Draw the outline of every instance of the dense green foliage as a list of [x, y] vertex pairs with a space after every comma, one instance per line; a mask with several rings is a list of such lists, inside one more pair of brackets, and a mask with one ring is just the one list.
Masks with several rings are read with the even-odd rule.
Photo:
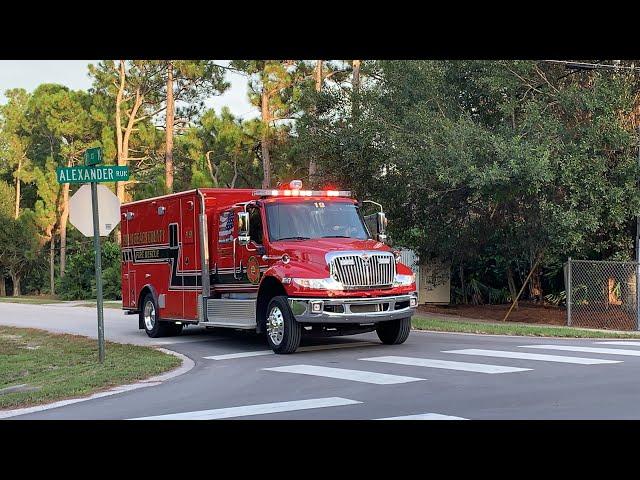
[[[95, 268], [95, 256], [91, 242], [84, 240], [85, 248], [80, 249], [70, 257], [65, 276], [58, 279], [57, 291], [62, 299], [69, 300], [96, 299]], [[121, 273], [120, 269], [121, 261], [120, 250], [118, 244], [111, 241], [102, 242], [102, 255], [101, 260], [102, 264], [103, 294], [105, 299], [121, 299]]]
[[[0, 217], [5, 234], [0, 233], [0, 276], [7, 276], [8, 292], [21, 277], [22, 292], [48, 292], [52, 265], [60, 265], [62, 249], [69, 254], [66, 266], [53, 271], [60, 294], [67, 298], [90, 298], [93, 294], [93, 259], [86, 242], [65, 219], [65, 193], [54, 180], [55, 166], [80, 163], [85, 147], [102, 145], [107, 163], [129, 164], [133, 181], [122, 188], [124, 201], [166, 193], [169, 180], [174, 192], [200, 186], [257, 187], [266, 182], [272, 187], [296, 177], [315, 186], [333, 186], [353, 190], [359, 198], [377, 200], [387, 209], [393, 243], [414, 249], [423, 260], [440, 262], [451, 267], [456, 301], [500, 303], [513, 297], [534, 265], [539, 261], [526, 295], [536, 298], [563, 290], [562, 265], [567, 257], [598, 259], [632, 259], [635, 216], [640, 210], [637, 157], [638, 81], [633, 74], [608, 71], [567, 71], [562, 65], [530, 61], [363, 61], [357, 76], [353, 61], [233, 61], [230, 68], [247, 75], [249, 100], [261, 111], [258, 118], [240, 119], [227, 110], [205, 109], [202, 101], [227, 89], [223, 69], [208, 61], [105, 61], [90, 68], [94, 86], [87, 93], [56, 85], [41, 85], [32, 93], [17, 89], [7, 92], [8, 103], [0, 107]], [[104, 247], [104, 277], [111, 299], [119, 295], [119, 258], [115, 233]], [[167, 163], [167, 66], [174, 74], [174, 99], [178, 102], [173, 127], [171, 162]], [[31, 230], [35, 240], [21, 243], [22, 259], [7, 242], [19, 237]], [[14, 220], [17, 186], [20, 190], [18, 223]], [[320, 174], [309, 177], [311, 159]], [[174, 176], [167, 178], [167, 164]]]

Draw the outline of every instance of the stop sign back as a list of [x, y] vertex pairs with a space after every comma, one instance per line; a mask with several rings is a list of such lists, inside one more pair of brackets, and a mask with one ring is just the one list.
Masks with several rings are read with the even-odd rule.
[[[85, 184], [69, 199], [69, 220], [85, 237], [93, 237], [93, 221], [92, 210], [91, 187], [89, 184]], [[97, 189], [100, 236], [107, 236], [118, 224], [120, 220], [120, 202], [116, 195], [111, 192], [105, 185], [96, 184]]]

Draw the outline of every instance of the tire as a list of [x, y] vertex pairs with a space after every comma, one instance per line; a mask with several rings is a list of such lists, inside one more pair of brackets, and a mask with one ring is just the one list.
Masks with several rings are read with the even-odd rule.
[[142, 307], [140, 311], [140, 320], [148, 336], [152, 338], [156, 338], [166, 336], [169, 332], [169, 324], [160, 321], [159, 311], [156, 300], [151, 293], [147, 293], [144, 298], [142, 303]]
[[286, 296], [275, 296], [269, 303], [267, 309], [267, 316], [265, 325], [267, 341], [271, 349], [277, 354], [289, 354], [295, 352], [301, 342], [302, 327], [295, 319], [290, 309]]
[[377, 335], [383, 344], [392, 345], [405, 343], [409, 335], [411, 327], [411, 316], [399, 319], [380, 323], [376, 328]]

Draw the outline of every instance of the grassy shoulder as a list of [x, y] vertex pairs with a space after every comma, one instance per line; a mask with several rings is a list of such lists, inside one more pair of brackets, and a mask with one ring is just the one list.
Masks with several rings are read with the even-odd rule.
[[11, 296], [9, 297], [0, 297], [0, 302], [7, 303], [12, 303], [35, 304], [41, 304], [62, 303], [62, 301], [54, 297], [48, 296], [21, 296], [15, 297]]
[[98, 362], [97, 340], [79, 336], [55, 334], [40, 330], [0, 326], [0, 402], [0, 409], [24, 407], [71, 398], [85, 396], [114, 386], [131, 383], [165, 372], [179, 366], [181, 361], [176, 357], [148, 347], [107, 342], [105, 363], [101, 366]]
[[[118, 310], [122, 309], [122, 302], [104, 302], [103, 304], [103, 308], [114, 309], [118, 309]], [[79, 304], [74, 306], [81, 307], [90, 307], [95, 308], [97, 307], [96, 302], [90, 303], [92, 302], [86, 302], [88, 303]]]
[[571, 327], [501, 323], [479, 321], [477, 322], [438, 319], [421, 316], [413, 316], [412, 321], [413, 329], [449, 332], [526, 336], [581, 338], [633, 338], [640, 339], [640, 333], [581, 329]]

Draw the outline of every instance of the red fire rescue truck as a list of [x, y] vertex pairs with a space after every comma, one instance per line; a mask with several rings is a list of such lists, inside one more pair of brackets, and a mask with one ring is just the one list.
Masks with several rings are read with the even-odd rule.
[[121, 206], [122, 286], [123, 309], [131, 314], [139, 314], [139, 326], [151, 337], [177, 335], [188, 324], [253, 330], [266, 334], [267, 342], [275, 353], [292, 353], [298, 348], [303, 333], [322, 335], [342, 335], [376, 331], [383, 344], [399, 344], [406, 340], [417, 301], [415, 275], [385, 243], [386, 218], [379, 204], [373, 202], [379, 211], [366, 219], [375, 221], [370, 229], [361, 212], [362, 205], [353, 199], [350, 192], [333, 190], [318, 191], [302, 190], [302, 182], [295, 180], [285, 189], [223, 189], [205, 188], [128, 203]]

